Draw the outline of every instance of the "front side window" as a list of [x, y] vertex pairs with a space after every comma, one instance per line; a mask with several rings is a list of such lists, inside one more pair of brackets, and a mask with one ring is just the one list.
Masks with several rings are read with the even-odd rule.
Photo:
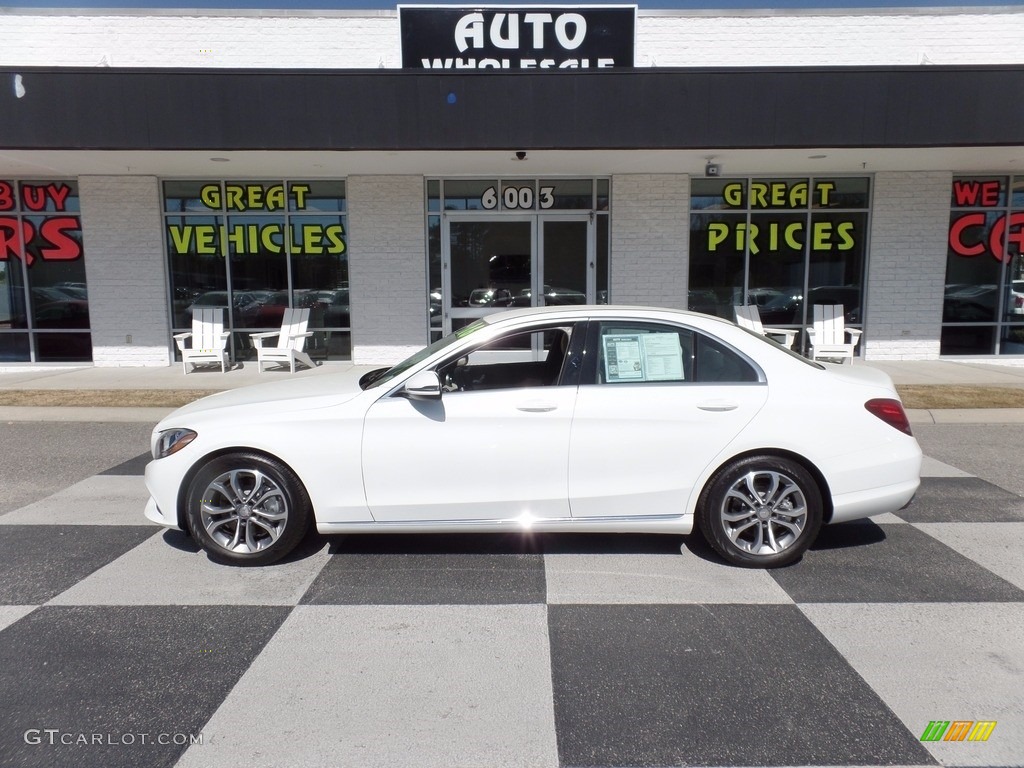
[[189, 330], [193, 308], [205, 306], [223, 307], [231, 334], [235, 360], [255, 357], [250, 333], [279, 330], [286, 308], [309, 308], [309, 329], [315, 333], [306, 343], [306, 349], [314, 359], [350, 359], [346, 182], [338, 180], [292, 181], [196, 181], [164, 181], [165, 237], [171, 274], [172, 322], [175, 331]]
[[572, 326], [556, 326], [535, 330], [510, 333], [438, 365], [437, 372], [446, 392], [470, 392], [528, 387], [553, 386], [560, 383], [572, 335]]
[[966, 176], [954, 178], [951, 192], [942, 334], [940, 352], [945, 355], [1024, 354], [1024, 208], [1024, 176], [992, 176]]
[[89, 362], [92, 358], [89, 310], [82, 231], [77, 183], [72, 181], [21, 181], [0, 179], [0, 362]]

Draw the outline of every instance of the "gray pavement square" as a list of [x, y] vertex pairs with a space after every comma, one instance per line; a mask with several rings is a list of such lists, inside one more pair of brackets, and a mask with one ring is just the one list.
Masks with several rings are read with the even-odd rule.
[[912, 604], [800, 605], [800, 609], [915, 736], [920, 737], [931, 721], [994, 721], [996, 725], [989, 739], [983, 742], [938, 741], [922, 743], [936, 761], [944, 765], [969, 766], [1018, 766], [1024, 763], [1024, 688], [1021, 684], [1021, 659], [1024, 652], [1024, 604]]
[[140, 515], [140, 509], [144, 508], [148, 496], [142, 476], [101, 474], [87, 478], [45, 498], [14, 510], [0, 516], [0, 526], [16, 524], [45, 525], [106, 525], [121, 526], [148, 525], [154, 534], [161, 529]]
[[226, 768], [261, 765], [335, 768], [489, 766], [552, 768], [558, 766], [545, 609], [544, 605], [377, 606], [298, 606], [204, 728], [210, 740], [188, 750], [179, 768]]
[[1024, 591], [1024, 525], [1016, 523], [995, 523], [975, 524], [953, 523], [923, 523], [914, 526]]

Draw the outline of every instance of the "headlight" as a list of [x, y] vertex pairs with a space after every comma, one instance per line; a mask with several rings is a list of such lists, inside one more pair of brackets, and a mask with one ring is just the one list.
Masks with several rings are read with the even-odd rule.
[[197, 437], [197, 433], [191, 430], [179, 428], [162, 431], [156, 439], [153, 450], [153, 455], [154, 459], [158, 459], [166, 457], [175, 453], [185, 447]]

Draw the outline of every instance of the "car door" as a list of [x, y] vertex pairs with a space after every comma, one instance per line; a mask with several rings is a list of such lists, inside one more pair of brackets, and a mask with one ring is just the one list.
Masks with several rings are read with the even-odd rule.
[[570, 440], [569, 487], [571, 513], [574, 518], [682, 515], [698, 476], [750, 421], [767, 400], [767, 388], [759, 369], [737, 352], [699, 332], [662, 322], [592, 321], [587, 341], [587, 364], [582, 372]]
[[569, 517], [567, 469], [570, 429], [577, 387], [559, 383], [573, 327], [548, 325], [540, 329], [510, 333], [467, 354], [463, 351], [435, 366], [446, 390], [439, 401], [413, 400], [396, 393], [382, 398], [370, 407], [365, 418], [362, 457], [365, 489], [369, 508], [376, 521], [486, 521]]

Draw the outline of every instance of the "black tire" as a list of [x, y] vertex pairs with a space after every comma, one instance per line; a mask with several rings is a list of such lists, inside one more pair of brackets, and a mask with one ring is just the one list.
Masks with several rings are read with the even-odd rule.
[[275, 562], [293, 550], [304, 537], [312, 519], [311, 504], [307, 493], [294, 472], [277, 460], [254, 453], [232, 453], [213, 458], [196, 473], [188, 489], [186, 515], [195, 540], [208, 554], [211, 559], [220, 563], [239, 566], [258, 566]]
[[820, 488], [808, 471], [797, 462], [781, 457], [766, 455], [748, 457], [729, 464], [716, 473], [705, 488], [698, 504], [698, 527], [710, 546], [728, 562], [742, 567], [769, 568], [785, 566], [798, 560], [818, 535], [823, 520], [823, 502]]

